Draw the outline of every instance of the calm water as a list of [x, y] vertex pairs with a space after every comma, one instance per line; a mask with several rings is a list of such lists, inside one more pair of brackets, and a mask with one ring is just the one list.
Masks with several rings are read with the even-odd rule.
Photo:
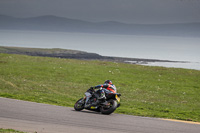
[[195, 69], [200, 70], [200, 38], [193, 38], [171, 37], [149, 36], [120, 35], [100, 34], [78, 33], [50, 32], [28, 31], [18, 31], [0, 30], [0, 46], [15, 46], [24, 47], [47, 48], [58, 48], [71, 49], [97, 53], [101, 55], [108, 56], [128, 57], [135, 58], [158, 59], [164, 60], [183, 61], [188, 61], [192, 63], [158, 63], [147, 64], [149, 65], [184, 68]]

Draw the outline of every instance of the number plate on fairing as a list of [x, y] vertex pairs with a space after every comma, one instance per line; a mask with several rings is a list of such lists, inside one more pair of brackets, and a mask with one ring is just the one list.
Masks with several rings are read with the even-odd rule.
[[120, 97], [117, 96], [119, 95], [115, 95], [115, 99], [116, 98], [119, 103], [120, 101]]

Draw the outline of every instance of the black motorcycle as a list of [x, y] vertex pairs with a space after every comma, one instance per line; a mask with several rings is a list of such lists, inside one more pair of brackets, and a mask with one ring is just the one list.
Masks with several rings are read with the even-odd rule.
[[101, 112], [103, 114], [109, 114], [113, 113], [116, 109], [117, 108], [120, 106], [120, 98], [121, 94], [117, 93], [110, 93], [105, 95], [106, 97], [106, 99], [102, 100], [98, 100], [99, 94], [99, 90], [93, 90], [91, 93], [90, 91], [91, 97], [88, 101], [87, 103], [89, 102], [90, 104], [91, 105], [85, 108], [84, 105], [85, 107], [86, 95], [85, 97], [80, 99], [75, 103], [74, 108], [76, 111], [80, 111], [84, 109], [95, 111]]

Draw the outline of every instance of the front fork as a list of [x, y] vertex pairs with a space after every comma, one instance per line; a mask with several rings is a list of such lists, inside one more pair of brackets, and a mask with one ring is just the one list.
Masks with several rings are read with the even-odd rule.
[[85, 104], [86, 105], [88, 101], [91, 97], [92, 96], [89, 92], [85, 92], [85, 98], [84, 96]]

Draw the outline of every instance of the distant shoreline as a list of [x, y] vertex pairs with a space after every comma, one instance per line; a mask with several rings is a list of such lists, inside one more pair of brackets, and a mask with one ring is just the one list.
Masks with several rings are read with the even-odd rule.
[[16, 47], [0, 46], [0, 53], [15, 54], [19, 54], [33, 56], [51, 57], [62, 58], [76, 59], [85, 60], [97, 60], [106, 61], [117, 62], [133, 64], [146, 64], [154, 62], [162, 62], [181, 63], [188, 63], [190, 62], [182, 61], [174, 61], [166, 60], [152, 59], [134, 58], [117, 57], [107, 56], [102, 56], [98, 54], [94, 53], [90, 53], [76, 50], [72, 50], [56, 48], [32, 48], [20, 47]]

